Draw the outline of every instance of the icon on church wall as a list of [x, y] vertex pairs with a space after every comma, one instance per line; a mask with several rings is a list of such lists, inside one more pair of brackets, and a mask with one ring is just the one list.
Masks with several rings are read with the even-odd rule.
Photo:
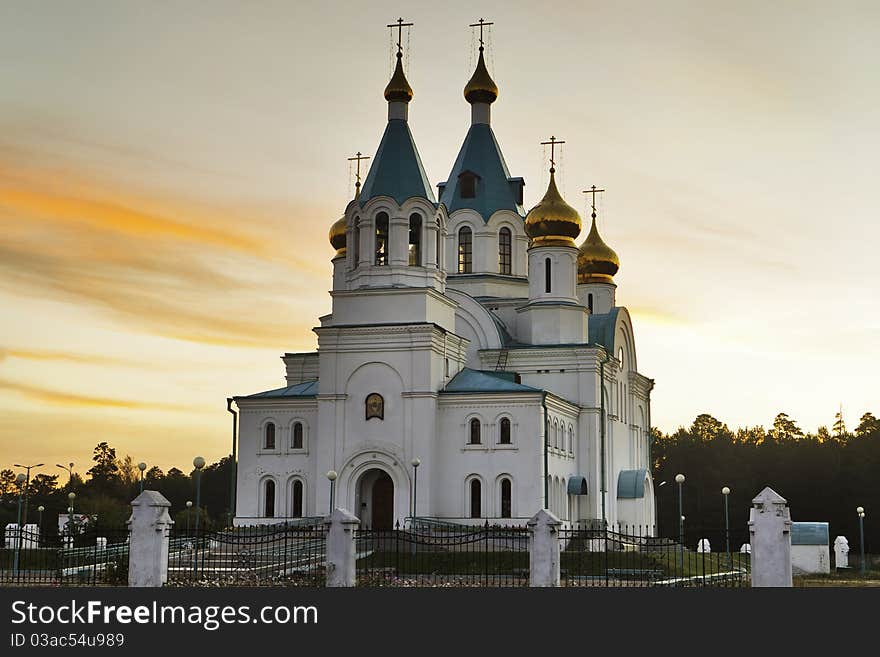
[[365, 419], [377, 418], [384, 421], [384, 399], [379, 393], [371, 393], [366, 397], [365, 404]]

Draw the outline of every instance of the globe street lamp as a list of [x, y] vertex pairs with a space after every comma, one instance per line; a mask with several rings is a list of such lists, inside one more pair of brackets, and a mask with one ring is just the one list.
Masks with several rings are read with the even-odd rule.
[[675, 481], [678, 485], [679, 517], [679, 532], [680, 554], [680, 559], [682, 572], [684, 568], [684, 556], [683, 552], [684, 548], [684, 523], [683, 508], [682, 485], [685, 480], [685, 475], [680, 473], [675, 476]]
[[194, 573], [197, 577], [198, 571], [198, 564], [197, 560], [199, 535], [200, 509], [200, 498], [201, 472], [205, 465], [205, 458], [198, 456], [193, 459], [193, 465], [195, 469], [196, 487], [196, 501], [195, 505], [196, 509], [195, 526], [195, 549], [193, 557], [194, 563]]
[[331, 470], [327, 472], [326, 476], [330, 483], [330, 505], [329, 514], [332, 514], [334, 508], [335, 500], [335, 481], [339, 475], [335, 470]]
[[140, 492], [143, 493], [144, 487], [144, 473], [148, 465], [144, 462], [139, 462], [137, 467], [140, 471]]
[[68, 487], [72, 489], [72, 479], [74, 463], [70, 461], [69, 466], [65, 466], [60, 464], [56, 464], [56, 467], [62, 468], [68, 472], [69, 478]]
[[67, 510], [68, 514], [68, 518], [67, 525], [69, 538], [68, 539], [71, 548], [73, 546], [75, 522], [73, 512], [74, 514], [74, 502], [76, 497], [75, 493], [71, 491], [68, 495], [68, 506]]
[[[39, 516], [38, 517], [38, 539], [41, 539], [42, 531], [42, 515], [45, 508], [43, 505], [39, 505], [37, 508]], [[40, 543], [42, 541], [38, 541], [38, 548]]]
[[18, 501], [17, 524], [18, 537], [16, 543], [14, 558], [13, 572], [14, 576], [18, 574], [19, 563], [22, 538], [22, 489], [25, 484], [27, 477], [20, 472], [15, 479], [15, 483], [18, 488]]
[[657, 485], [655, 489], [655, 521], [656, 519], [655, 527], [655, 531], [659, 537], [659, 526], [661, 518], [660, 511], [660, 500], [659, 489], [666, 485], [668, 481], [664, 480]]
[[861, 506], [856, 508], [859, 519], [860, 531], [861, 566], [861, 573], [864, 577], [866, 573], [866, 565], [864, 541], [864, 522], [865, 512], [863, 507]]
[[725, 531], [726, 550], [728, 559], [728, 566], [732, 571], [732, 559], [730, 551], [729, 536], [729, 521], [728, 498], [730, 493], [730, 489], [728, 486], [724, 486], [721, 491], [724, 501]]
[[27, 466], [18, 464], [14, 464], [14, 467], [25, 468], [27, 472], [24, 493], [24, 510], [22, 522], [27, 525], [28, 512], [29, 492], [30, 472], [32, 468], [43, 467], [43, 462], [38, 464], [30, 465]]
[[190, 533], [190, 518], [192, 514], [191, 509], [193, 505], [192, 501], [187, 500], [186, 505], [187, 510], [186, 512], [187, 524], [187, 528], [186, 532], [188, 538]]
[[417, 513], [417, 470], [421, 462], [419, 458], [413, 458], [411, 462], [413, 469], [413, 491], [412, 500], [411, 517], [414, 519]]

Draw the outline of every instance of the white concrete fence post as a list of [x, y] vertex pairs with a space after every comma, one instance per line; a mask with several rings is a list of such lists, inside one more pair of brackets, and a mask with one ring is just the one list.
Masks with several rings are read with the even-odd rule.
[[792, 587], [791, 538], [791, 519], [787, 501], [767, 486], [752, 500], [753, 506], [750, 511], [749, 526], [751, 550], [751, 571], [752, 587]]
[[529, 537], [530, 587], [560, 587], [560, 544], [558, 530], [562, 523], [557, 517], [546, 509], [542, 509], [528, 521]]
[[842, 536], [836, 536], [834, 543], [835, 563], [835, 567], [839, 569], [849, 568], [849, 560], [848, 556], [850, 549], [846, 537]]
[[336, 508], [325, 522], [327, 528], [326, 549], [326, 587], [356, 587], [356, 539], [355, 532], [360, 523], [359, 519], [346, 509]]
[[169, 538], [170, 528], [174, 524], [169, 514], [170, 503], [159, 491], [145, 490], [131, 503], [132, 513], [127, 523], [130, 532], [129, 549], [129, 570], [128, 581], [130, 587], [161, 587], [167, 580], [169, 549]]

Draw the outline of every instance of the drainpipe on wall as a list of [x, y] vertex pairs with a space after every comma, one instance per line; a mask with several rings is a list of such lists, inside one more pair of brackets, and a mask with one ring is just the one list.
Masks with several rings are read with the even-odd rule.
[[237, 468], [237, 413], [232, 407], [234, 398], [227, 398], [227, 410], [233, 415], [232, 432], [232, 445], [230, 495], [230, 526], [232, 521], [236, 514], [236, 490]]
[[542, 404], [544, 420], [544, 438], [543, 461], [544, 483], [544, 508], [549, 510], [549, 475], [548, 452], [549, 421], [548, 410], [546, 403], [546, 390], [542, 398]]
[[607, 490], [606, 481], [606, 430], [605, 407], [605, 387], [604, 364], [610, 361], [610, 356], [606, 350], [604, 359], [600, 363], [600, 431], [601, 487], [602, 520], [603, 528], [605, 528], [607, 523], [606, 512], [606, 494]]

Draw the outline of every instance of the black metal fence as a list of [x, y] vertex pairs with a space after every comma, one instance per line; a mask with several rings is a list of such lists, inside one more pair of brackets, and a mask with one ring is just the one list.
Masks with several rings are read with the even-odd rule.
[[323, 526], [323, 518], [300, 520], [284, 524], [245, 526], [197, 533], [193, 530], [172, 530], [169, 540], [168, 584], [182, 586], [248, 586], [265, 585], [288, 586], [325, 586], [326, 531]]
[[529, 535], [526, 526], [479, 525], [474, 526], [425, 521], [390, 530], [360, 530], [356, 533], [357, 565], [357, 582], [359, 586], [475, 586], [480, 587], [529, 586]]
[[0, 586], [76, 586], [127, 585], [129, 549], [127, 528], [107, 528], [91, 525], [73, 534], [67, 534], [27, 532], [24, 528], [10, 536], [4, 536], [4, 546], [0, 553]]
[[624, 525], [606, 528], [597, 527], [593, 524], [570, 526], [559, 531], [561, 582], [563, 586], [599, 586], [632, 587], [666, 586], [681, 587], [731, 587], [750, 586], [750, 548], [746, 531], [706, 530], [688, 529], [675, 538], [658, 537], [652, 526], [632, 526]]

